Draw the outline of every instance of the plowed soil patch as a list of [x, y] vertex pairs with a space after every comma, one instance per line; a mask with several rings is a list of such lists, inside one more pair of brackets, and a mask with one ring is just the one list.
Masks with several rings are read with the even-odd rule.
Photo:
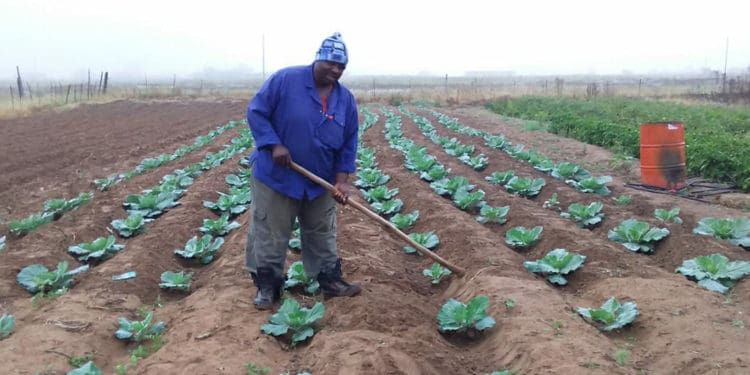
[[[405, 254], [404, 244], [357, 210], [340, 206], [338, 247], [346, 278], [363, 286], [362, 296], [327, 300], [293, 291], [287, 294], [308, 306], [321, 300], [327, 310], [313, 339], [294, 348], [259, 331], [271, 314], [253, 309], [254, 288], [244, 269], [245, 236], [250, 217], [246, 212], [235, 218], [243, 227], [227, 235], [222, 250], [212, 263], [202, 267], [178, 259], [172, 253], [198, 232], [203, 220], [217, 216], [202, 205], [228, 189], [223, 177], [237, 171], [240, 155], [198, 176], [176, 206], [148, 225], [147, 233], [117, 242], [127, 244], [124, 251], [78, 276], [72, 290], [54, 300], [33, 301], [14, 279], [19, 269], [36, 262], [51, 267], [62, 260], [77, 264], [66, 247], [106, 234], [110, 221], [127, 215], [121, 206], [125, 197], [156, 185], [162, 176], [222, 149], [238, 132], [229, 131], [195, 153], [95, 194], [93, 202], [24, 237], [11, 237], [0, 257], [0, 312], [16, 315], [16, 332], [0, 342], [0, 374], [64, 374], [72, 369], [67, 358], [93, 352], [96, 365], [110, 375], [117, 364], [128, 364], [134, 346], [114, 339], [118, 317], [136, 318], [140, 309], [155, 309], [156, 319], [168, 323], [161, 349], [128, 368], [128, 374], [245, 374], [244, 363], [273, 368], [271, 374], [308, 371], [314, 374], [485, 374], [505, 368], [520, 374], [748, 374], [748, 332], [736, 322], [749, 323], [750, 283], [743, 279], [727, 297], [707, 291], [673, 271], [684, 259], [720, 251], [732, 259], [750, 260], [750, 253], [727, 243], [691, 234], [694, 225], [702, 216], [743, 216], [740, 211], [625, 189], [623, 182], [631, 177], [609, 166], [607, 151], [581, 144], [546, 134], [530, 134], [478, 108], [439, 109], [465, 125], [507, 136], [513, 143], [527, 143], [557, 161], [601, 163], [595, 174], [611, 174], [615, 179], [610, 198], [584, 195], [498, 150], [487, 148], [481, 139], [451, 132], [427, 112], [409, 109], [430, 120], [442, 136], [454, 136], [491, 158], [485, 171], [476, 172], [427, 139], [409, 118], [401, 114], [403, 133], [449, 168], [486, 192], [485, 200], [494, 206], [511, 205], [505, 225], [483, 225], [474, 220], [478, 213], [461, 211], [403, 166], [403, 155], [389, 146], [384, 137], [385, 115], [372, 105], [380, 120], [363, 135], [363, 145], [375, 149], [380, 169], [391, 178], [387, 187], [399, 189], [404, 213], [418, 210], [421, 216], [408, 232], [434, 231], [440, 238], [439, 254], [467, 270], [465, 278], [451, 277], [434, 287], [421, 271], [432, 264], [427, 258]], [[45, 199], [93, 190], [91, 180], [131, 169], [145, 157], [171, 152], [221, 124], [244, 117], [245, 101], [134, 102], [122, 101], [0, 123], [0, 214], [5, 221], [39, 211]], [[636, 254], [607, 239], [607, 231], [630, 216], [653, 223], [653, 208], [682, 207], [683, 226], [670, 225], [671, 234], [652, 255]], [[473, 339], [439, 334], [435, 315], [450, 297], [465, 302], [478, 295], [487, 295], [497, 326]], [[631, 327], [604, 334], [575, 314], [576, 307], [597, 307], [608, 297], [637, 302], [642, 313]], [[588, 256], [583, 268], [568, 276], [568, 286], [557, 287], [523, 269], [523, 261], [538, 259], [554, 248], [565, 248]], [[603, 201], [606, 216], [601, 226], [590, 230], [580, 228], [541, 203], [557, 192], [563, 208], [574, 202]], [[518, 175], [545, 178], [547, 184], [537, 198], [519, 198], [484, 180], [491, 172], [514, 169]], [[529, 250], [517, 251], [505, 247], [504, 234], [510, 227], [544, 225], [542, 240]], [[168, 293], [158, 287], [159, 275], [166, 270], [195, 272], [191, 293]], [[114, 282], [110, 276], [132, 270], [138, 272], [136, 279]], [[631, 206], [616, 206], [611, 197], [633, 194]], [[615, 352], [628, 351], [627, 363], [616, 364]], [[290, 251], [287, 264], [302, 258]]]

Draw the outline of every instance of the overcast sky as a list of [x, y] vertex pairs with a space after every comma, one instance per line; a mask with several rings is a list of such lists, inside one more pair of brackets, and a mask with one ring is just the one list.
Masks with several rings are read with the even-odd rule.
[[240, 1], [214, 0], [201, 2], [152, 0], [0, 0], [0, 79], [14, 78], [16, 64], [27, 77], [44, 75], [61, 79], [79, 79], [89, 67], [96, 75], [100, 71], [137, 76], [184, 76], [210, 68], [262, 71], [262, 42], [265, 37], [265, 60], [267, 73], [284, 66], [310, 63], [322, 40], [335, 31], [340, 31], [350, 51], [350, 62], [346, 74], [416, 74], [425, 72], [456, 75], [479, 70], [513, 71], [519, 74], [612, 74], [627, 70], [639, 74], [660, 71], [697, 71], [702, 68], [724, 70], [725, 42], [729, 38], [729, 68], [747, 73], [750, 65], [750, 1], [664, 1], [660, 0], [598, 1], [569, 0], [565, 1], [414, 1], [410, 0], [350, 1]]

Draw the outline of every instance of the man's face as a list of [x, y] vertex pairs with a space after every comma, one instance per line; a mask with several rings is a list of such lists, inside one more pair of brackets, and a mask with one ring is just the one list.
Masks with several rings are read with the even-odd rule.
[[336, 82], [340, 78], [344, 71], [346, 67], [345, 65], [336, 62], [324, 61], [318, 61], [315, 65], [315, 71], [316, 81], [321, 84], [327, 86], [332, 84]]

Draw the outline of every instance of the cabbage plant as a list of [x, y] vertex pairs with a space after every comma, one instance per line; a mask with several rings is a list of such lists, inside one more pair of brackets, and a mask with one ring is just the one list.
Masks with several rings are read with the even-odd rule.
[[558, 248], [551, 251], [541, 259], [536, 261], [526, 261], [522, 264], [528, 271], [545, 276], [548, 281], [554, 284], [561, 285], [566, 285], [567, 281], [564, 276], [576, 270], [582, 266], [586, 258], [586, 256], [569, 252], [565, 249]]
[[416, 210], [408, 214], [398, 213], [390, 218], [390, 222], [399, 230], [403, 231], [411, 227], [418, 218], [419, 216], [419, 212], [420, 211]]
[[503, 224], [507, 222], [507, 215], [509, 212], [510, 206], [505, 206], [493, 207], [489, 205], [485, 204], [480, 208], [480, 212], [476, 219], [479, 223], [486, 224], [486, 223]]
[[0, 318], [0, 340], [8, 336], [13, 332], [15, 325], [15, 319], [13, 315], [7, 314], [3, 314]]
[[314, 278], [309, 277], [305, 272], [303, 264], [301, 261], [297, 261], [292, 263], [287, 272], [287, 276], [284, 287], [286, 289], [293, 288], [299, 286], [303, 287], [305, 292], [312, 295], [316, 294], [319, 290], [319, 282]]
[[458, 190], [463, 189], [467, 191], [472, 191], [475, 187], [475, 185], [469, 184], [468, 178], [461, 176], [457, 176], [446, 179], [442, 179], [431, 183], [430, 186], [438, 195], [445, 196], [453, 196]]
[[[410, 238], [425, 248], [432, 250], [436, 248], [439, 244], [439, 239], [437, 235], [432, 231], [424, 233], [410, 233], [409, 236]], [[422, 254], [413, 247], [408, 245], [403, 248], [406, 253], [411, 254], [416, 253], [421, 256]]]
[[193, 273], [189, 273], [187, 274], [183, 271], [178, 272], [166, 271], [161, 274], [159, 287], [165, 289], [173, 289], [183, 291], [190, 291], [190, 283]]
[[80, 262], [87, 262], [91, 260], [104, 260], [121, 251], [126, 247], [122, 244], [115, 244], [116, 240], [114, 235], [110, 235], [107, 237], [100, 237], [89, 243], [82, 243], [68, 247], [68, 252], [76, 256]]
[[573, 180], [578, 181], [586, 179], [591, 177], [591, 174], [577, 164], [569, 162], [563, 162], [558, 164], [554, 167], [550, 173], [551, 176], [557, 179], [568, 180]]
[[750, 219], [740, 218], [735, 219], [729, 218], [722, 219], [710, 218], [703, 218], [698, 222], [698, 226], [693, 231], [695, 234], [711, 236], [715, 238], [728, 241], [734, 245], [750, 248]]
[[219, 196], [216, 202], [204, 201], [203, 203], [204, 207], [221, 213], [222, 214], [226, 213], [232, 216], [240, 214], [246, 211], [251, 200], [251, 193], [249, 187], [243, 188], [231, 188], [229, 194], [218, 192]]
[[367, 190], [361, 189], [363, 196], [368, 202], [378, 202], [388, 200], [394, 198], [399, 192], [399, 188], [390, 189], [385, 185], [381, 185]]
[[314, 335], [314, 324], [324, 316], [325, 310], [324, 305], [317, 301], [312, 308], [301, 307], [299, 303], [291, 297], [284, 300], [278, 311], [270, 317], [270, 323], [264, 324], [261, 328], [264, 333], [275, 336], [282, 336], [291, 333], [291, 346], [294, 346], [298, 343], [306, 340]]
[[683, 261], [682, 265], [676, 269], [676, 272], [684, 275], [698, 282], [699, 285], [711, 291], [722, 293], [727, 293], [736, 283], [740, 279], [746, 275], [750, 274], [750, 262], [746, 261], [734, 261], [730, 262], [728, 258], [718, 253], [707, 256], [699, 256], [695, 258]]
[[57, 220], [64, 212], [69, 210], [67, 207], [68, 201], [63, 198], [53, 198], [45, 201], [44, 206], [44, 212], [51, 215]]
[[513, 156], [517, 159], [522, 161], [531, 162], [531, 161], [539, 158], [539, 154], [537, 150], [533, 149], [528, 149], [530, 150], [522, 150], [514, 154]]
[[489, 300], [487, 296], [481, 295], [470, 300], [468, 305], [454, 299], [451, 299], [443, 305], [437, 316], [440, 332], [460, 331], [466, 331], [470, 329], [474, 329], [480, 331], [491, 328], [495, 325], [495, 321], [493, 317], [488, 316], [486, 310], [489, 306]]
[[240, 168], [238, 174], [230, 174], [225, 176], [225, 182], [229, 185], [233, 187], [245, 187], [249, 186], [250, 180], [252, 176], [252, 169]]
[[483, 200], [485, 193], [484, 191], [480, 189], [475, 192], [470, 192], [468, 185], [460, 188], [453, 194], [452, 199], [454, 204], [460, 209], [465, 211], [470, 209], [473, 207], [482, 207], [485, 203]]
[[22, 236], [35, 230], [39, 227], [49, 223], [53, 220], [54, 215], [46, 213], [35, 213], [37, 214], [32, 214], [25, 218], [21, 220], [13, 220], [7, 223], [10, 232], [18, 236]]
[[177, 200], [179, 196], [179, 193], [174, 191], [166, 192], [160, 189], [139, 195], [129, 195], [123, 204], [128, 211], [130, 215], [140, 215], [146, 218], [153, 218], [158, 216], [167, 210], [180, 204]]
[[363, 147], [359, 147], [357, 151], [357, 159], [374, 159], [376, 151], [372, 148]]
[[139, 234], [145, 231], [145, 224], [153, 220], [154, 219], [146, 219], [142, 216], [138, 214], [131, 214], [125, 219], [117, 219], [112, 221], [111, 224], [114, 229], [117, 230], [120, 236], [126, 238]]
[[459, 143], [448, 145], [444, 148], [446, 153], [449, 155], [460, 158], [465, 156], [470, 157], [474, 153], [475, 149], [475, 145], [465, 145]]
[[220, 237], [214, 238], [210, 235], [203, 235], [199, 240], [197, 236], [192, 237], [191, 239], [187, 241], [184, 249], [179, 249], [175, 251], [175, 254], [188, 259], [197, 259], [202, 264], [208, 264], [213, 260], [216, 253], [217, 253], [224, 242], [224, 238]]
[[187, 172], [183, 172], [178, 174], [169, 174], [162, 177], [161, 182], [161, 186], [170, 188], [174, 190], [184, 189], [190, 186], [194, 183], [194, 180]]
[[222, 151], [215, 154], [211, 153], [207, 153], [203, 160], [198, 163], [202, 170], [208, 170], [217, 167], [223, 163], [229, 156], [227, 152]]
[[422, 179], [429, 182], [436, 181], [445, 178], [447, 178], [451, 170], [451, 169], [445, 167], [441, 164], [437, 164], [433, 166], [426, 172], [421, 172], [420, 177]]
[[493, 184], [498, 185], [506, 185], [515, 175], [513, 170], [510, 170], [502, 172], [494, 172], [489, 176], [485, 176], [485, 180]]
[[374, 202], [370, 205], [374, 211], [381, 215], [390, 215], [398, 213], [402, 209], [403, 205], [403, 201], [397, 198], [397, 199], [386, 200], [384, 201]]
[[612, 198], [618, 206], [622, 206], [629, 205], [632, 201], [632, 197], [629, 195], [622, 195], [616, 198]]
[[492, 148], [501, 150], [505, 148], [507, 146], [509, 146], [509, 143], [505, 137], [501, 135], [497, 135], [491, 136], [489, 135], [485, 137], [484, 138], [487, 146]]
[[392, 178], [388, 175], [384, 175], [380, 169], [372, 168], [370, 169], [362, 169], [357, 172], [359, 179], [354, 182], [354, 184], [356, 187], [368, 189], [381, 185], [385, 184]]
[[375, 155], [376, 151], [374, 149], [370, 148], [363, 147], [359, 147], [357, 151], [357, 164], [359, 169], [373, 168], [377, 167], [377, 163], [375, 160]]
[[300, 224], [298, 218], [295, 218], [295, 220], [292, 233], [288, 243], [288, 248], [297, 252], [301, 252], [302, 247], [301, 236], [301, 231]]
[[678, 216], [680, 212], [680, 208], [676, 207], [668, 210], [664, 209], [658, 209], [660, 208], [655, 209], [654, 214], [657, 219], [663, 222], [667, 223], [674, 222], [672, 223], [682, 224], [683, 220]]
[[524, 151], [525, 147], [525, 146], [521, 144], [517, 144], [516, 146], [508, 147], [504, 149], [506, 153], [515, 158], [517, 158], [518, 155]]
[[612, 178], [609, 176], [602, 176], [600, 177], [590, 177], [579, 181], [575, 180], [566, 180], [566, 183], [572, 186], [581, 192], [586, 193], [592, 193], [603, 196], [606, 196], [610, 194], [610, 190], [607, 188], [607, 184], [612, 182]]
[[624, 247], [631, 251], [649, 253], [653, 252], [655, 247], [656, 243], [669, 235], [670, 231], [665, 228], [651, 228], [648, 223], [639, 221], [635, 219], [628, 219], [623, 222], [617, 227], [608, 231], [608, 238], [613, 241], [622, 243]]
[[550, 159], [546, 157], [541, 157], [533, 158], [530, 162], [536, 170], [547, 173], [552, 171], [555, 166], [555, 162]]
[[424, 152], [416, 150], [421, 150], [423, 149], [415, 149], [414, 151], [407, 154], [405, 163], [405, 167], [411, 171], [420, 172], [425, 172], [430, 170], [434, 166], [439, 164], [434, 156], [426, 154], [426, 149], [424, 149]]
[[96, 184], [99, 191], [106, 191], [112, 186], [120, 182], [125, 179], [125, 175], [123, 174], [114, 173], [105, 178], [99, 179], [95, 179], [94, 182]]
[[431, 279], [432, 284], [436, 285], [440, 283], [443, 278], [449, 276], [452, 272], [438, 263], [433, 263], [431, 267], [423, 270], [423, 275]]
[[576, 203], [571, 204], [568, 208], [568, 211], [561, 213], [561, 217], [566, 218], [570, 218], [574, 220], [578, 226], [583, 228], [592, 227], [600, 223], [603, 219], [604, 215], [601, 211], [604, 205], [600, 202], [593, 202], [586, 206], [582, 204]]
[[[553, 193], [550, 197], [550, 198], [546, 200], [543, 204], [543, 208], [548, 209], [555, 207], [560, 203], [558, 199], [558, 197], [557, 193]], [[556, 209], [560, 210], [559, 208]]]
[[208, 219], [203, 219], [203, 226], [198, 229], [205, 234], [209, 234], [213, 236], [223, 236], [227, 234], [231, 231], [242, 226], [238, 222], [234, 221], [230, 223], [229, 220], [229, 213], [223, 213], [220, 218], [216, 220]]
[[67, 373], [66, 375], [102, 375], [101, 369], [97, 368], [93, 361], [88, 361], [79, 367]]
[[507, 191], [513, 194], [519, 195], [525, 197], [531, 197], [535, 196], [539, 194], [541, 190], [546, 184], [545, 180], [542, 178], [530, 179], [532, 178], [525, 178], [514, 176], [504, 186]]
[[465, 164], [471, 167], [477, 171], [481, 171], [485, 169], [488, 165], [489, 160], [483, 153], [473, 157], [466, 154], [463, 155], [458, 158]]
[[582, 316], [594, 322], [601, 323], [598, 327], [601, 331], [609, 331], [621, 328], [628, 324], [632, 323], [639, 314], [636, 303], [632, 302], [628, 302], [621, 304], [614, 297], [610, 297], [599, 309], [585, 308], [578, 307], [577, 312]]
[[175, 169], [174, 172], [177, 175], [185, 175], [191, 177], [197, 177], [201, 175], [202, 173], [200, 165], [201, 164], [195, 163], [187, 166], [183, 169]]
[[39, 293], [54, 295], [58, 295], [62, 293], [72, 284], [74, 276], [89, 269], [88, 264], [68, 271], [68, 261], [62, 261], [57, 264], [56, 270], [48, 270], [44, 265], [34, 264], [24, 268], [17, 274], [17, 281], [30, 292], [34, 294]]
[[126, 340], [138, 343], [143, 341], [152, 339], [160, 334], [166, 327], [166, 323], [162, 322], [159, 322], [152, 325], [154, 317], [154, 311], [149, 311], [142, 320], [131, 321], [123, 317], [118, 318], [119, 328], [115, 333], [115, 337], [121, 340]]
[[93, 198], [93, 193], [89, 192], [85, 192], [83, 193], [79, 193], [78, 196], [67, 201], [64, 208], [64, 211], [68, 211], [72, 210], [77, 209], [82, 206], [91, 202]]
[[520, 226], [509, 229], [506, 233], [506, 243], [513, 248], [526, 248], [535, 244], [539, 239], [543, 230], [543, 226], [537, 226], [531, 229]]

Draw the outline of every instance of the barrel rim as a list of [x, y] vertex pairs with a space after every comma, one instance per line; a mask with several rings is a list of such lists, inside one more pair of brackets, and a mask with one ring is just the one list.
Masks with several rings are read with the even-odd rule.
[[667, 121], [663, 122], [656, 122], [642, 123], [641, 126], [654, 125], [668, 125], [673, 124], [671, 125], [679, 124], [684, 126], [684, 122], [680, 121]]

